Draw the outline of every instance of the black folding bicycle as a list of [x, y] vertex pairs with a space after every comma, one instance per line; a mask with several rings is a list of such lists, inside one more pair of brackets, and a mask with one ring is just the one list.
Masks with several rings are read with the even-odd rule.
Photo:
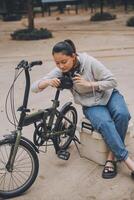
[[[10, 88], [8, 95], [12, 96], [14, 85], [17, 79], [24, 70], [26, 82], [24, 97], [22, 106], [17, 109], [20, 111], [20, 117], [18, 122], [14, 114], [13, 117], [17, 122], [16, 128], [8, 135], [4, 135], [0, 142], [0, 196], [4, 198], [9, 198], [17, 196], [29, 189], [34, 182], [38, 174], [39, 166], [38, 156], [37, 155], [40, 151], [40, 147], [44, 145], [45, 149], [43, 152], [46, 152], [46, 148], [50, 145], [54, 145], [55, 151], [58, 157], [67, 161], [70, 155], [67, 149], [72, 141], [79, 142], [79, 141], [75, 134], [76, 127], [77, 121], [77, 113], [76, 109], [72, 106], [72, 102], [68, 102], [62, 107], [60, 111], [57, 109], [59, 106], [59, 98], [60, 92], [64, 87], [57, 88], [56, 94], [51, 107], [46, 109], [39, 110], [39, 111], [31, 114], [29, 109], [27, 108], [30, 86], [30, 76], [29, 72], [33, 66], [42, 64], [42, 61], [36, 61], [29, 63], [23, 59], [18, 65], [15, 69], [16, 73], [14, 80]], [[27, 125], [34, 124], [35, 128], [33, 135], [33, 142], [26, 138], [22, 136], [22, 130], [24, 126], [29, 126]], [[14, 102], [11, 102], [12, 111], [15, 113], [14, 108]], [[66, 88], [70, 88], [69, 87], [68, 83]], [[64, 82], [63, 78], [61, 82]]]

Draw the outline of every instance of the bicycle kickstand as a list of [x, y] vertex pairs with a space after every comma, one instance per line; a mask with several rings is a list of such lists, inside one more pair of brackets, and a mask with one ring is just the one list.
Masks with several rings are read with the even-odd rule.
[[[78, 144], [81, 144], [80, 140], [78, 138], [76, 135], [74, 136], [73, 141], [76, 147], [77, 150], [78, 152], [80, 157], [82, 157], [80, 153], [80, 150], [79, 150]], [[77, 144], [77, 143], [79, 143]]]

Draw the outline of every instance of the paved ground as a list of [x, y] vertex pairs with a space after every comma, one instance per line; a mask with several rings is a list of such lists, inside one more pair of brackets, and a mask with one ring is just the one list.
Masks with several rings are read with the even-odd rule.
[[[114, 73], [118, 81], [118, 87], [124, 95], [133, 119], [134, 115], [134, 94], [133, 96], [134, 80], [134, 29], [125, 26], [126, 20], [133, 14], [123, 14], [119, 13], [115, 21], [97, 23], [90, 22], [88, 13], [83, 12], [77, 16], [72, 13], [71, 15], [61, 15], [60, 20], [56, 20], [56, 16], [41, 18], [40, 17], [35, 20], [37, 27], [46, 27], [53, 32], [53, 38], [48, 40], [32, 41], [12, 41], [9, 35], [11, 32], [19, 28], [24, 28], [28, 22], [24, 19], [20, 22], [15, 22], [5, 23], [0, 20], [0, 83], [1, 87], [0, 92], [0, 111], [1, 131], [0, 136], [9, 132], [12, 128], [7, 121], [4, 110], [4, 105], [7, 91], [13, 79], [14, 71], [14, 66], [22, 59], [34, 60], [41, 59], [45, 62], [43, 66], [34, 68], [31, 73], [32, 82], [53, 68], [54, 64], [52, 60], [51, 51], [54, 44], [59, 41], [70, 38], [76, 43], [77, 50], [81, 52], [86, 51], [100, 60]], [[66, 162], [58, 159], [55, 155], [53, 149], [48, 150], [47, 154], [40, 154], [40, 168], [39, 175], [35, 183], [26, 194], [15, 199], [26, 200], [30, 199], [35, 200], [65, 200], [69, 199], [76, 200], [134, 200], [134, 182], [130, 179], [128, 170], [121, 164], [116, 178], [112, 180], [105, 180], [101, 178], [102, 167], [88, 160], [80, 158], [73, 143], [70, 149], [71, 155], [70, 159]], [[36, 94], [30, 94], [29, 107], [33, 110], [48, 106], [50, 106], [55, 91], [49, 88], [44, 93]], [[20, 78], [15, 89], [16, 93], [16, 105], [20, 106], [22, 101], [21, 96], [23, 94], [24, 80], [22, 76], [22, 79]], [[63, 91], [61, 95], [61, 105], [66, 101], [73, 99], [68, 91]], [[28, 127], [24, 129], [24, 135], [31, 139], [33, 127]], [[134, 139], [132, 139], [128, 147], [132, 157], [134, 157]], [[75, 105], [79, 113], [79, 120], [82, 116], [81, 108]]]

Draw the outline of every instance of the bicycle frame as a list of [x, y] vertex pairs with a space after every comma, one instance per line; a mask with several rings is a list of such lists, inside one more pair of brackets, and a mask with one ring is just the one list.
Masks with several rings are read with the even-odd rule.
[[[42, 110], [40, 110], [37, 112], [27, 115], [26, 116], [24, 120], [24, 124], [22, 125], [26, 126], [35, 123], [39, 121], [42, 121], [44, 125], [44, 129], [45, 135], [47, 139], [47, 140], [51, 139], [55, 148], [55, 149], [57, 153], [57, 149], [58, 150], [54, 140], [54, 136], [60, 136], [61, 134], [65, 134], [75, 129], [76, 128], [70, 119], [69, 120], [66, 116], [62, 115], [62, 112], [57, 109], [59, 107], [59, 103], [58, 99], [60, 94], [61, 89], [58, 88], [56, 92], [55, 98], [51, 101], [53, 102], [52, 107]], [[68, 122], [70, 123], [71, 127], [70, 129], [58, 131], [55, 130], [55, 127], [53, 127], [55, 117], [56, 115], [57, 119], [62, 117], [63, 118]], [[71, 105], [72, 103], [73, 102], [69, 102], [65, 104], [64, 107], [67, 107]], [[48, 123], [46, 125], [47, 118], [49, 117]]]
[[[1, 152], [2, 157], [1, 162], [1, 170], [3, 170], [1, 174], [1, 185], [0, 192], [3, 198], [10, 198], [15, 197], [21, 194], [31, 187], [35, 180], [38, 174], [39, 164], [37, 153], [42, 152], [46, 153], [47, 146], [54, 145], [55, 150], [58, 158], [65, 160], [68, 160], [70, 156], [70, 152], [66, 151], [73, 140], [76, 145], [77, 137], [75, 136], [75, 132], [77, 121], [77, 112], [75, 107], [71, 106], [72, 102], [66, 103], [59, 112], [58, 108], [60, 103], [59, 100], [60, 91], [65, 88], [60, 85], [60, 89], [58, 87], [51, 107], [46, 109], [39, 110], [38, 112], [27, 114], [31, 111], [27, 107], [30, 88], [30, 76], [29, 71], [33, 65], [41, 65], [42, 61], [37, 61], [29, 63], [23, 59], [18, 65], [15, 69], [24, 69], [19, 71], [16, 73], [12, 84], [7, 95], [5, 107], [7, 111], [7, 99], [12, 93], [14, 89], [14, 84], [17, 79], [22, 72], [24, 70], [26, 82], [23, 100], [22, 105], [18, 109], [20, 112], [20, 117], [18, 122], [14, 108], [14, 95], [10, 99], [13, 122], [10, 118], [7, 112], [6, 113], [9, 121], [15, 126], [15, 130], [11, 132], [11, 134], [4, 136], [4, 139], [0, 140]], [[33, 141], [30, 140], [22, 136], [22, 130], [24, 126], [27, 126], [31, 124], [35, 124], [35, 130], [33, 136]], [[39, 146], [46, 146], [45, 151], [39, 150]], [[49, 143], [49, 138], [53, 142]]]
[[[13, 133], [15, 141], [15, 142], [12, 146], [8, 161], [6, 166], [8, 171], [12, 171], [13, 170], [13, 166], [17, 152], [20, 141], [22, 137], [22, 132], [23, 126], [26, 126], [37, 122], [42, 120], [44, 124], [44, 128], [48, 127], [47, 128], [45, 131], [46, 131], [48, 140], [49, 139], [52, 139], [56, 152], [58, 150], [56, 145], [54, 141], [54, 136], [59, 136], [57, 135], [65, 134], [69, 131], [71, 131], [75, 129], [76, 128], [72, 122], [59, 111], [57, 109], [59, 106], [59, 97], [61, 89], [59, 88], [57, 89], [55, 97], [53, 101], [52, 107], [47, 109], [41, 110], [39, 111], [28, 115], [27, 112], [31, 112], [29, 111], [31, 110], [27, 109], [28, 100], [30, 88], [30, 79], [29, 70], [30, 68], [28, 66], [24, 68], [26, 82], [24, 95], [23, 102], [22, 106], [18, 108], [18, 111], [20, 111], [20, 117], [17, 128], [16, 129]], [[66, 120], [72, 125], [70, 129], [67, 130], [55, 131], [55, 129], [53, 129], [53, 126], [55, 115], [58, 119], [58, 117], [62, 117]], [[46, 121], [48, 116], [50, 117], [48, 123], [46, 127]], [[36, 146], [30, 141], [29, 143], [28, 139], [27, 142], [32, 146]], [[72, 104], [70, 101], [69, 103], [65, 104], [67, 106], [68, 104], [68, 106]], [[36, 147], [34, 147], [35, 149], [36, 151]]]

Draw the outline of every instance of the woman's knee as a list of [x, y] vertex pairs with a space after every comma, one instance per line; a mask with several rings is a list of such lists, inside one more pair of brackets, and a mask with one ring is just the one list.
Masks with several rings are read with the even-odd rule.
[[95, 129], [100, 132], [105, 132], [106, 130], [110, 130], [112, 127], [114, 122], [113, 121], [109, 119], [109, 120], [100, 119], [99, 121], [95, 121], [94, 126]]
[[127, 111], [121, 112], [123, 111], [118, 111], [116, 114], [115, 120], [121, 121], [125, 122], [123, 121], [128, 122], [131, 118], [130, 113]]

